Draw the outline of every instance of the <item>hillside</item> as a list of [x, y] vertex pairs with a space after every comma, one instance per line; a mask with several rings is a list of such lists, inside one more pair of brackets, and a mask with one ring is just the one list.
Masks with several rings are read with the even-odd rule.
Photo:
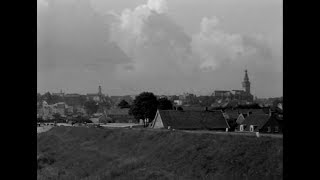
[[174, 131], [154, 131], [139, 129], [109, 129], [61, 127], [55, 127], [48, 131], [40, 134], [37, 138], [38, 179], [47, 179], [51, 178], [68, 179], [210, 179], [214, 178], [221, 179], [229, 179], [232, 177], [245, 177], [249, 176], [255, 179], [261, 177], [273, 177], [273, 179], [282, 179], [282, 158], [283, 154], [282, 139], [265, 137], [258, 138], [249, 136], [234, 136], [210, 134], [197, 134]]

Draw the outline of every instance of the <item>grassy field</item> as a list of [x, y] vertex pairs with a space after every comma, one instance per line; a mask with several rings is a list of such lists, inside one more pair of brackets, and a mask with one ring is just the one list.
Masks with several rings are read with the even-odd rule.
[[196, 134], [173, 131], [155, 131], [124, 129], [103, 129], [79, 127], [55, 127], [44, 133], [38, 134], [37, 141], [38, 179], [191, 179], [246, 179], [252, 177], [248, 179], [282, 179], [282, 158], [283, 154], [282, 139], [277, 138], [263, 137], [258, 138], [249, 136], [239, 136], [211, 134]]

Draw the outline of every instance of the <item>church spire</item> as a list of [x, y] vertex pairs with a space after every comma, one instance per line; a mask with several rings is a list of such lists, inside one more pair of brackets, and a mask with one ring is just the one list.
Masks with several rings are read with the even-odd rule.
[[248, 74], [247, 75], [247, 70], [245, 70], [245, 74], [244, 81], [249, 81]]
[[246, 93], [250, 94], [250, 83], [249, 78], [247, 72], [247, 70], [245, 70], [245, 74], [244, 81], [242, 83], [243, 88], [244, 88]]

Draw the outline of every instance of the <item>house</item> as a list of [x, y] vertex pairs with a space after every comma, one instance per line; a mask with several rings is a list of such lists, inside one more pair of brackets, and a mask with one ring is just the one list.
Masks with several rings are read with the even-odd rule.
[[241, 124], [245, 119], [248, 115], [247, 113], [240, 113], [236, 121], [237, 124]]
[[275, 115], [261, 114], [251, 114], [250, 116], [246, 117], [244, 121], [239, 125], [239, 131], [255, 132], [274, 133], [278, 133], [282, 132], [282, 120], [275, 118]]
[[134, 117], [131, 115], [129, 115], [129, 108], [124, 108], [122, 109], [118, 108], [115, 108], [107, 110], [106, 111], [107, 116], [111, 118], [113, 122], [118, 123], [131, 123], [135, 121]]
[[98, 113], [97, 113], [93, 115], [94, 116], [89, 119], [90, 121], [91, 119], [92, 123], [97, 124], [103, 123], [105, 124], [112, 121], [113, 120], [109, 117], [106, 117], [105, 115]]
[[270, 112], [270, 110], [266, 108], [262, 108], [264, 109], [241, 109], [237, 110], [239, 114], [237, 120], [236, 119], [237, 124], [241, 124], [245, 119], [247, 117], [253, 114], [269, 114]]
[[237, 110], [225, 110], [224, 115], [225, 113], [226, 118], [229, 119], [237, 120], [237, 119], [239, 115], [239, 111]]
[[180, 106], [182, 105], [182, 100], [174, 100], [174, 104]]
[[152, 120], [151, 128], [155, 128], [157, 129], [161, 128], [170, 129], [174, 129], [195, 130], [201, 130], [205, 129], [212, 130], [226, 130], [230, 128], [226, 120], [223, 115], [222, 111], [189, 111], [169, 110], [157, 110], [157, 112], [153, 121]]

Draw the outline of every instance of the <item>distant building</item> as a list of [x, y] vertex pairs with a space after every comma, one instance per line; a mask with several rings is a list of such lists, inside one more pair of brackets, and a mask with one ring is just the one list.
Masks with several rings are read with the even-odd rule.
[[176, 129], [201, 130], [201, 129], [218, 130], [226, 130], [230, 128], [228, 123], [225, 118], [222, 112], [223, 111], [189, 111], [167, 110], [158, 110], [153, 121], [152, 120], [151, 128], [155, 128]]
[[174, 104], [180, 106], [182, 105], [182, 100], [174, 100]]
[[87, 96], [87, 100], [92, 100], [97, 102], [101, 102], [103, 100], [104, 96], [104, 94], [102, 94], [101, 86], [99, 86], [99, 88], [98, 93], [88, 93]]
[[271, 114], [252, 114], [245, 118], [245, 120], [238, 126], [239, 131], [255, 132], [274, 133], [281, 133], [283, 130], [283, 120], [278, 118], [273, 114], [269, 113]]
[[63, 91], [61, 89], [59, 93], [52, 93], [53, 96], [57, 96], [64, 97], [65, 93], [61, 92]]
[[121, 108], [123, 109], [118, 108], [114, 108], [112, 109], [106, 110], [106, 115], [111, 118], [113, 122], [118, 123], [131, 123], [135, 121], [134, 116], [130, 115], [129, 114], [129, 108]]
[[243, 83], [242, 81], [242, 86], [244, 90], [234, 90], [230, 91], [226, 90], [216, 90], [212, 93], [212, 97], [213, 96], [217, 99], [230, 101], [231, 100], [238, 100], [240, 103], [240, 101], [253, 102], [253, 96], [250, 92], [250, 83], [249, 78], [247, 72], [247, 70], [245, 70], [245, 75]]

